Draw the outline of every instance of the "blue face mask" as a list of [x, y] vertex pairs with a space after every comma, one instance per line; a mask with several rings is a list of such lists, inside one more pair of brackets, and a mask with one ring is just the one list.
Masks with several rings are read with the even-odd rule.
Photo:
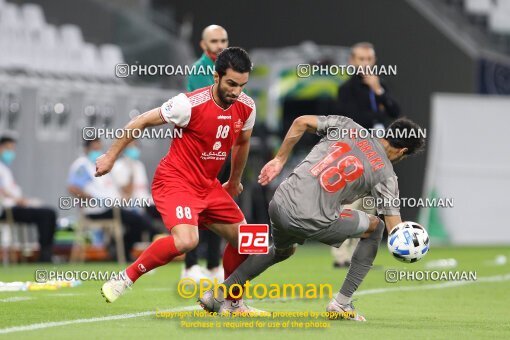
[[93, 150], [88, 153], [87, 156], [90, 161], [95, 164], [96, 161], [98, 157], [102, 155], [102, 152], [97, 150]]
[[138, 160], [140, 156], [140, 150], [136, 147], [129, 147], [124, 151], [124, 155], [129, 158], [133, 160]]
[[3, 162], [7, 165], [11, 165], [16, 155], [15, 151], [11, 150], [5, 150], [1, 153], [0, 157]]

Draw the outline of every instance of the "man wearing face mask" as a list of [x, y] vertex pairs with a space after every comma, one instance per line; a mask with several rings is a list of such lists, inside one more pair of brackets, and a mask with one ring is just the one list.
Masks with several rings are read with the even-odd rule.
[[[217, 55], [222, 50], [228, 47], [228, 36], [227, 32], [223, 27], [216, 25], [209, 25], [203, 30], [200, 45], [203, 51], [202, 55], [193, 65], [197, 71], [196, 74], [189, 75], [187, 79], [187, 90], [191, 92], [204, 87], [214, 85], [214, 80], [213, 73], [208, 72], [209, 68], [213, 70]], [[200, 231], [200, 244], [207, 244], [207, 269], [198, 265], [198, 247], [186, 253], [185, 262], [185, 266], [181, 274], [181, 278], [190, 278], [198, 282], [203, 278], [223, 280], [223, 269], [220, 264], [221, 252], [221, 237], [209, 230], [205, 229]], [[218, 177], [221, 183], [227, 182], [230, 172], [230, 162], [228, 159]], [[207, 72], [205, 75], [204, 70]]]
[[202, 35], [202, 39], [200, 43], [203, 53], [201, 56], [193, 65], [195, 67], [196, 73], [191, 75], [187, 78], [187, 90], [191, 92], [197, 89], [214, 84], [213, 72], [207, 72], [210, 70], [214, 71], [214, 66], [218, 53], [222, 50], [228, 47], [228, 35], [226, 31], [223, 27], [216, 25], [210, 25], [203, 30]]
[[[97, 159], [102, 153], [102, 145], [99, 139], [85, 141], [84, 146], [85, 155], [75, 160], [71, 166], [68, 179], [68, 191], [73, 195], [85, 199], [110, 199], [121, 198], [121, 194], [111, 176], [97, 177], [94, 176], [96, 170], [95, 163]], [[122, 223], [125, 228], [124, 239], [126, 259], [131, 259], [130, 251], [134, 243], [141, 240], [141, 232], [144, 230], [151, 231], [152, 227], [149, 219], [144, 217], [133, 211], [123, 207], [120, 210], [121, 219]], [[98, 219], [113, 218], [113, 208], [104, 206], [96, 206], [92, 207], [83, 207], [82, 211], [89, 219]]]
[[[149, 182], [145, 166], [141, 160], [140, 162], [140, 149], [136, 141], [133, 141], [125, 150], [122, 158], [120, 158], [116, 165], [112, 170], [112, 175], [117, 187], [119, 188], [123, 197], [127, 199], [150, 200], [151, 205], [146, 207], [135, 207], [131, 209], [144, 218], [151, 222], [151, 218], [161, 219], [161, 216], [155, 207], [149, 191]], [[155, 228], [153, 233], [152, 231], [150, 237], [152, 238], [156, 232]]]
[[[2, 206], [10, 208], [15, 222], [36, 224], [38, 231], [38, 239], [40, 247], [39, 262], [51, 262], [53, 239], [56, 227], [56, 214], [55, 210], [45, 207], [37, 207], [37, 201], [23, 197], [21, 189], [16, 183], [12, 173], [10, 167], [15, 158], [16, 154], [15, 150], [16, 142], [12, 137], [0, 137], [0, 193], [2, 201]], [[6, 219], [6, 213], [3, 208], [0, 214], [0, 219]]]

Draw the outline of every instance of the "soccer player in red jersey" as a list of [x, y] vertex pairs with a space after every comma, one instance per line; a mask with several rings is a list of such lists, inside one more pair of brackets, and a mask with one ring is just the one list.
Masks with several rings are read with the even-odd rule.
[[[248, 157], [250, 136], [254, 125], [256, 112], [254, 101], [242, 91], [248, 80], [252, 64], [246, 51], [235, 46], [224, 50], [218, 55], [215, 65], [214, 84], [188, 93], [181, 93], [167, 101], [160, 107], [144, 113], [128, 123], [124, 130], [142, 129], [167, 123], [173, 124], [182, 130], [182, 138], [174, 139], [168, 153], [160, 162], [155, 173], [152, 186], [153, 199], [171, 235], [155, 240], [117, 280], [111, 280], [103, 284], [101, 291], [107, 302], [113, 302], [144, 273], [169, 262], [175, 257], [196, 247], [198, 243], [198, 224], [203, 225], [225, 238], [228, 242], [223, 258], [226, 278], [245, 260], [246, 255], [240, 255], [237, 250], [238, 224], [246, 223], [242, 212], [232, 197], [242, 193], [241, 177]], [[122, 138], [116, 139], [108, 151], [96, 160], [96, 176], [102, 176], [111, 170], [116, 159], [131, 141], [132, 137], [127, 130]], [[232, 153], [230, 179], [222, 185], [216, 178], [231, 149]]]

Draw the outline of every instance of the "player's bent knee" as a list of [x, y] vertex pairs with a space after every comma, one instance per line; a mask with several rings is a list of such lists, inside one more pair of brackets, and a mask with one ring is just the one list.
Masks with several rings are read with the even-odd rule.
[[[368, 214], [369, 220], [369, 227], [361, 237], [362, 238], [366, 238], [373, 234], [375, 231], [378, 235], [380, 233], [382, 237], [382, 233], [381, 232], [384, 228], [384, 223], [379, 217], [372, 215]], [[382, 225], [382, 228], [379, 226]]]
[[295, 253], [296, 247], [297, 246], [293, 246], [293, 247], [281, 249], [276, 248], [274, 249], [275, 253], [274, 257], [276, 262], [280, 262], [285, 260], [287, 259]]
[[185, 226], [181, 227], [177, 226], [172, 229], [172, 235], [174, 238], [175, 246], [181, 253], [185, 253], [190, 251], [197, 247], [199, 240], [198, 233], [197, 229], [192, 226]]
[[175, 245], [175, 247], [182, 253], [184, 253], [188, 252], [192, 250], [198, 246], [198, 237], [188, 236], [190, 237], [174, 237]]

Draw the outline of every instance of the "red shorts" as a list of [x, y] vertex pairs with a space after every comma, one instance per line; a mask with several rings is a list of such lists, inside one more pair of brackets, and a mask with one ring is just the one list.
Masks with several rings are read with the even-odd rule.
[[244, 215], [239, 207], [232, 198], [217, 179], [213, 184], [211, 189], [204, 194], [200, 194], [191, 188], [182, 183], [168, 182], [161, 186], [153, 187], [152, 195], [157, 209], [160, 213], [167, 229], [170, 230], [175, 226], [179, 224], [188, 224], [202, 227], [207, 224], [218, 223], [234, 224], [244, 221]]

